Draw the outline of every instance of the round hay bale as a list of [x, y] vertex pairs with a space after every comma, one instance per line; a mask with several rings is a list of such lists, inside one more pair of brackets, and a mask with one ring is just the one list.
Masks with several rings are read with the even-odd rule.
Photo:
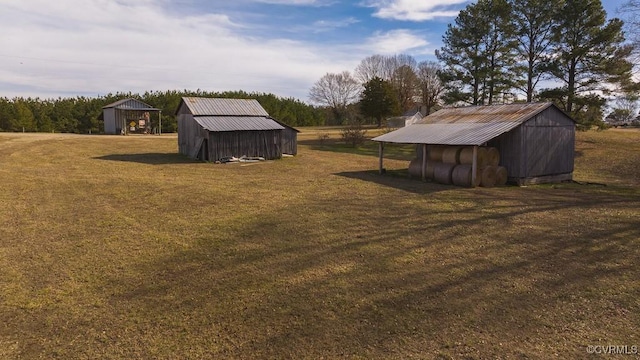
[[[459, 156], [459, 164], [473, 164], [473, 147], [465, 147], [461, 149]], [[491, 164], [487, 163], [488, 156], [488, 152], [487, 148], [478, 147], [477, 154], [477, 166], [480, 168]]]
[[487, 149], [487, 156], [486, 165], [495, 166], [499, 166], [500, 156], [498, 149], [494, 147], [490, 147], [488, 148]]
[[[415, 177], [422, 178], [422, 159], [418, 158], [414, 158], [409, 164], [408, 171], [411, 177]], [[425, 173], [427, 179], [433, 179], [434, 175], [434, 170], [435, 164], [436, 164], [441, 162], [437, 162], [428, 160], [426, 168], [426, 175]]]
[[455, 164], [459, 164], [460, 158], [459, 159], [460, 153], [462, 148], [457, 146], [450, 146], [446, 148], [445, 148], [442, 154], [442, 162], [444, 163]]
[[483, 147], [478, 147], [477, 154], [477, 164], [478, 168], [482, 168], [488, 165], [487, 162], [488, 153], [487, 152], [487, 148]]
[[434, 163], [434, 180], [439, 183], [446, 184], [452, 184], [452, 174], [455, 164], [447, 163]]
[[461, 149], [459, 156], [459, 163], [462, 164], [472, 164], [473, 158], [473, 147], [465, 147]]
[[454, 167], [452, 174], [452, 184], [459, 186], [471, 187], [472, 183], [472, 166], [467, 164], [461, 164], [463, 165], [458, 165]]
[[409, 164], [408, 171], [411, 177], [421, 177], [421, 172], [422, 160], [418, 158], [414, 158]]
[[442, 159], [442, 154], [444, 150], [446, 147], [442, 145], [429, 145], [427, 149], [428, 153], [428, 159], [434, 161], [438, 161], [439, 163]]
[[508, 178], [508, 173], [506, 168], [499, 165], [496, 169], [496, 182], [495, 182], [497, 186], [501, 186], [506, 185]]
[[433, 179], [434, 177], [435, 164], [437, 164], [441, 162], [431, 161], [427, 161], [426, 172], [426, 178], [429, 179]]
[[480, 186], [485, 187], [491, 187], [495, 186], [496, 182], [496, 167], [494, 166], [485, 166], [485, 167], [481, 169], [481, 177]]

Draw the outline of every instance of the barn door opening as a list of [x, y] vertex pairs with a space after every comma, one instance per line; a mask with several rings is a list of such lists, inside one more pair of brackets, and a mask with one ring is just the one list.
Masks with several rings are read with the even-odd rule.
[[200, 144], [200, 148], [198, 154], [198, 159], [202, 161], [209, 161], [208, 141], [207, 139], [203, 139]]

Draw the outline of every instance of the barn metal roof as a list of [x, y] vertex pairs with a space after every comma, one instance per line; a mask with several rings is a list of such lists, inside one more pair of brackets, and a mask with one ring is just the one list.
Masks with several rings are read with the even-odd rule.
[[113, 108], [125, 110], [131, 110], [154, 111], [159, 111], [160, 109], [155, 108], [143, 102], [136, 99], [129, 98], [127, 99], [123, 99], [107, 105], [102, 107], [104, 108], [102, 109]]
[[280, 130], [284, 130], [284, 127], [273, 120], [269, 118], [261, 116], [197, 116], [193, 118], [205, 129], [209, 131], [221, 132], [228, 131]]
[[494, 138], [515, 128], [551, 106], [556, 107], [551, 103], [527, 103], [525, 104], [517, 104], [482, 106], [475, 106], [456, 108], [446, 108], [438, 111], [409, 126], [377, 137], [371, 140], [382, 142], [420, 144], [465, 145], [480, 145]]
[[270, 115], [267, 112], [256, 99], [240, 99], [218, 98], [186, 97], [182, 97], [182, 101], [188, 108], [192, 115], [197, 116], [259, 116], [266, 117]]

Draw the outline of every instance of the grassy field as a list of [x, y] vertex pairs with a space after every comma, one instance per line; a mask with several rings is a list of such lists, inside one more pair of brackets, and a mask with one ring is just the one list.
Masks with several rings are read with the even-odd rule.
[[[590, 345], [640, 345], [640, 132], [632, 130], [578, 133], [575, 179], [583, 184], [466, 189], [411, 180], [404, 175], [412, 149], [404, 147], [389, 148], [390, 158], [384, 161], [390, 175], [376, 175], [378, 160], [374, 143], [355, 150], [336, 142], [340, 131], [302, 129], [298, 157], [255, 164], [214, 164], [193, 162], [178, 154], [175, 135], [122, 137], [45, 134], [0, 134], [0, 359], [73, 359], [354, 358], [495, 359], [602, 358], [586, 352]], [[331, 138], [320, 144], [318, 134], [327, 132]]]

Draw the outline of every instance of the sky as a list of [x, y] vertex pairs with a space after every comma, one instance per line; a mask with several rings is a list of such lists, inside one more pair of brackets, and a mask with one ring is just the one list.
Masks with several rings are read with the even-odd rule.
[[[101, 0], [0, 0], [0, 96], [50, 98], [84, 96], [93, 97], [119, 92], [142, 93], [146, 91], [187, 90], [264, 92], [308, 102], [308, 91], [323, 74], [354, 70], [361, 60], [373, 54], [390, 55], [401, 53], [411, 55], [418, 61], [436, 60], [433, 52], [440, 47], [447, 26], [469, 2], [464, 0]], [[609, 16], [622, 16], [616, 12], [624, 0], [604, 0], [603, 4]]]

